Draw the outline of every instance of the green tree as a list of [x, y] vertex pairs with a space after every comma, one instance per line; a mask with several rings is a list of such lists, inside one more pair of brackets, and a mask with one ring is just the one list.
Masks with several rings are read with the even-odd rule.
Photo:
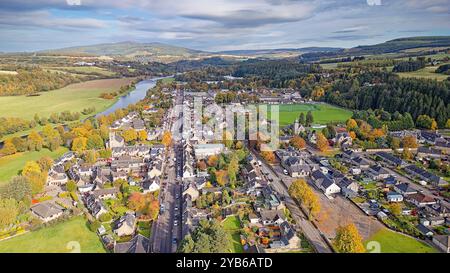
[[305, 127], [306, 123], [305, 116], [303, 112], [301, 112], [299, 116], [299, 121], [298, 119], [299, 124], [304, 125]]
[[305, 120], [306, 126], [311, 126], [314, 121], [314, 119], [311, 111], [308, 111], [306, 117], [306, 122]]
[[21, 201], [25, 203], [30, 204], [31, 200], [32, 191], [30, 183], [27, 178], [26, 178], [22, 176], [14, 176], [10, 181], [10, 182], [1, 188], [0, 189], [0, 198], [6, 199], [11, 198], [16, 200], [20, 202]]
[[104, 148], [104, 143], [102, 137], [99, 135], [94, 133], [89, 136], [87, 140], [87, 149], [91, 150], [94, 149], [100, 149]]
[[231, 198], [227, 190], [225, 188], [222, 192], [222, 205], [228, 205], [230, 204], [232, 199]]

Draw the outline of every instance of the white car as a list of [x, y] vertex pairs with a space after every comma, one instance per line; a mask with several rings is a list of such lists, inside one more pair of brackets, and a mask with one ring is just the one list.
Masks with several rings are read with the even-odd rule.
[[283, 169], [283, 173], [286, 175], [288, 175], [288, 171], [285, 169]]

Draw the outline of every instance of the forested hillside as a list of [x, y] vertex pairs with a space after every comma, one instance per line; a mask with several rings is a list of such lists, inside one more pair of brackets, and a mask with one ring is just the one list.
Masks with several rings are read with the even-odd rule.
[[327, 102], [354, 109], [366, 110], [367, 109], [383, 109], [391, 113], [397, 112], [404, 113], [409, 112], [415, 120], [420, 115], [425, 114], [437, 120], [439, 126], [444, 126], [450, 114], [450, 83], [447, 81], [439, 82], [431, 80], [417, 79], [400, 79], [396, 75], [385, 72], [365, 72], [356, 77], [338, 81], [334, 83], [331, 89], [326, 95], [325, 99]]

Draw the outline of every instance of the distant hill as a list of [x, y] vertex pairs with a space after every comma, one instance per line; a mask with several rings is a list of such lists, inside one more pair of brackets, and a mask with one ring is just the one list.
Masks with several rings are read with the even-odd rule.
[[392, 53], [399, 52], [403, 50], [418, 48], [437, 47], [443, 47], [450, 46], [450, 36], [426, 36], [422, 37], [417, 37], [401, 38], [392, 40], [382, 43], [373, 45], [359, 46], [348, 50], [347, 52], [352, 52], [364, 54], [369, 54]]
[[201, 51], [159, 43], [148, 43], [126, 42], [121, 42], [117, 43], [109, 43], [85, 46], [80, 46], [51, 50], [47, 50], [39, 52], [45, 54], [54, 54], [59, 55], [64, 54], [71, 55], [78, 54], [82, 55], [107, 56], [127, 58], [147, 58], [151, 61], [155, 61], [170, 62], [185, 59], [191, 59], [200, 57], [205, 54]]
[[450, 36], [427, 36], [423, 37], [417, 37], [401, 38], [388, 41], [379, 44], [358, 46], [353, 48], [326, 52], [320, 51], [301, 54], [300, 59], [307, 62], [323, 60], [324, 59], [329, 59], [354, 56], [371, 55], [391, 53], [401, 53], [406, 56], [408, 56], [406, 51], [415, 49], [422, 50], [431, 50], [444, 47], [450, 47]]
[[129, 42], [109, 43], [85, 46], [72, 47], [60, 49], [40, 51], [39, 54], [70, 55], [109, 56], [119, 59], [134, 59], [138, 58], [144, 60], [169, 63], [185, 60], [191, 61], [216, 57], [232, 58], [236, 59], [255, 58], [261, 58], [276, 59], [302, 56], [301, 59], [305, 61], [316, 61], [320, 59], [347, 56], [393, 53], [419, 48], [427, 49], [427, 48], [450, 47], [450, 36], [429, 36], [427, 37], [413, 37], [396, 39], [379, 44], [359, 46], [353, 48], [347, 49], [328, 47], [285, 48], [275, 49], [243, 50], [234, 50], [214, 52], [210, 52], [197, 50], [160, 43], [145, 43]]
[[297, 56], [304, 53], [313, 52], [334, 52], [342, 49], [323, 47], [325, 48], [318, 47], [298, 48], [250, 50], [236, 50], [216, 52], [209, 52], [191, 49], [159, 43], [118, 42], [120, 43], [109, 43], [85, 46], [79, 46], [59, 49], [40, 51], [40, 54], [62, 55], [105, 56], [109, 56], [119, 58], [147, 58], [151, 61], [156, 61], [168, 63], [184, 60], [194, 60], [212, 57], [222, 56], [237, 57], [248, 57], [253, 58], [257, 57], [276, 58], [282, 58], [292, 56]]
[[219, 54], [232, 55], [247, 56], [264, 55], [279, 54], [286, 53], [297, 54], [297, 55], [305, 53], [316, 52], [333, 52], [337, 51], [342, 50], [341, 48], [323, 47], [307, 47], [303, 48], [289, 48], [271, 49], [249, 50], [235, 50], [225, 51], [215, 52]]

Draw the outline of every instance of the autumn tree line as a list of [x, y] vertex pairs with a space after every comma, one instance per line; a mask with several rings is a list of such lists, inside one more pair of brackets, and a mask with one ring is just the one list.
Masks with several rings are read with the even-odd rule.
[[81, 82], [82, 80], [86, 80], [86, 78], [72, 75], [67, 73], [53, 72], [37, 67], [31, 68], [21, 68], [17, 69], [17, 74], [0, 74], [0, 96], [27, 95], [35, 94], [39, 92], [43, 92], [61, 88], [73, 83]]

